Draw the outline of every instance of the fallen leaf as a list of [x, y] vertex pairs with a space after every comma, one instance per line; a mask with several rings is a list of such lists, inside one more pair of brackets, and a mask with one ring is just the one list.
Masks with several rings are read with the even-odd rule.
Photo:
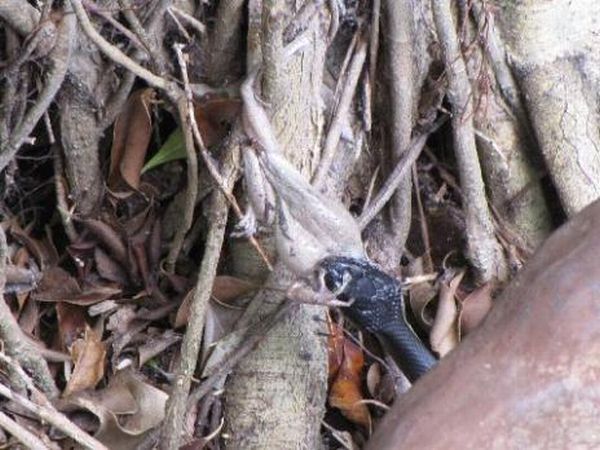
[[81, 293], [81, 289], [75, 278], [63, 269], [59, 267], [52, 267], [43, 272], [43, 276], [37, 289], [32, 294], [32, 298], [37, 301], [42, 301], [53, 302], [62, 301], [66, 298], [71, 298], [75, 297]]
[[116, 190], [122, 178], [132, 189], [137, 189], [139, 185], [141, 172], [152, 133], [152, 117], [150, 111], [150, 105], [156, 95], [154, 89], [146, 88], [135, 91], [131, 94], [123, 110], [115, 122], [113, 133], [113, 142], [111, 150], [111, 158], [108, 185], [111, 190]]
[[364, 356], [361, 348], [346, 338], [343, 345], [344, 351], [344, 357], [341, 365], [330, 388], [329, 397], [329, 402], [331, 406], [338, 408], [343, 415], [351, 421], [364, 427], [369, 428], [371, 424], [371, 419], [369, 410], [366, 404], [362, 403], [363, 397], [361, 387], [361, 373], [364, 366]]
[[36, 301], [43, 302], [65, 302], [77, 305], [85, 306], [94, 304], [103, 301], [121, 293], [121, 289], [117, 287], [109, 285], [89, 285], [82, 289], [75, 278], [63, 269], [59, 267], [53, 267], [46, 270], [38, 288], [32, 293], [31, 298]]
[[86, 317], [86, 313], [83, 307], [62, 302], [58, 302], [56, 305], [57, 321], [58, 319], [59, 343], [62, 350], [66, 350], [72, 347], [73, 344], [84, 335], [88, 324]]
[[119, 263], [118, 263], [99, 247], [94, 248], [94, 259], [97, 270], [101, 277], [107, 280], [115, 282], [122, 286], [126, 286], [128, 282], [127, 275]]
[[84, 408], [96, 416], [100, 423], [94, 437], [110, 449], [129, 450], [134, 450], [144, 438], [147, 432], [161, 423], [164, 417], [167, 394], [144, 381], [129, 370], [125, 370], [115, 373], [106, 389], [94, 392], [83, 392], [75, 394], [64, 400], [60, 409], [72, 411], [74, 407]]
[[76, 340], [71, 347], [70, 352], [75, 365], [71, 376], [64, 391], [64, 395], [67, 396], [86, 389], [95, 387], [104, 375], [104, 370], [106, 355], [106, 348], [99, 335], [95, 331], [87, 326], [83, 339]]
[[120, 235], [109, 225], [99, 220], [89, 219], [83, 222], [86, 227], [100, 242], [107, 250], [110, 255], [120, 264], [126, 268], [129, 261], [128, 256], [127, 249]]
[[[456, 291], [465, 274], [464, 270], [453, 276], [450, 272], [444, 277], [440, 283], [440, 291], [436, 316], [430, 334], [430, 342], [432, 349], [441, 356], [445, 355], [457, 345], [459, 340], [458, 335], [458, 310], [455, 298]], [[448, 282], [446, 279], [452, 277]]]
[[461, 309], [459, 317], [459, 327], [460, 335], [466, 335], [478, 326], [483, 320], [493, 305], [492, 296], [492, 292], [494, 287], [492, 283], [488, 282], [482, 286], [477, 288], [464, 299], [461, 304]]
[[[221, 303], [228, 303], [240, 297], [248, 294], [258, 289], [258, 286], [250, 282], [235, 277], [224, 275], [220, 275], [215, 278], [211, 295]], [[186, 295], [176, 314], [174, 323], [174, 327], [178, 328], [185, 325], [189, 321], [190, 307], [194, 295], [195, 289], [191, 289]]]
[[[410, 286], [409, 293], [410, 291], [409, 302], [410, 308], [420, 327], [425, 330], [430, 329], [433, 323], [433, 318], [429, 312], [428, 307], [438, 294], [438, 290], [433, 282], [422, 282]], [[415, 259], [409, 264], [408, 272], [410, 276], [424, 275], [423, 262], [421, 257]]]
[[54, 264], [57, 260], [56, 252], [42, 242], [31, 237], [27, 231], [23, 229], [13, 222], [10, 226], [10, 235], [16, 240], [26, 247], [30, 253], [36, 260], [41, 270], [44, 271], [46, 267]]

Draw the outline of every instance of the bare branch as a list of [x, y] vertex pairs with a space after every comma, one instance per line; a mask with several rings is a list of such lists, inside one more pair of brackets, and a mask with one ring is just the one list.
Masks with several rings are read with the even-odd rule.
[[433, 15], [445, 63], [449, 86], [447, 94], [452, 107], [452, 124], [454, 147], [460, 173], [461, 185], [465, 199], [463, 206], [465, 210], [467, 226], [468, 250], [469, 256], [481, 280], [486, 281], [492, 278], [505, 276], [504, 263], [500, 247], [494, 236], [494, 230], [490, 212], [488, 208], [482, 175], [476, 148], [473, 121], [473, 105], [471, 88], [464, 60], [460, 48], [460, 44], [453, 19], [449, 0], [432, 0]]
[[346, 83], [342, 92], [339, 104], [335, 115], [329, 129], [319, 165], [312, 181], [313, 185], [317, 188], [321, 187], [326, 179], [335, 155], [341, 134], [343, 125], [349, 112], [356, 88], [365, 63], [367, 51], [367, 41], [361, 36], [358, 40], [356, 50], [349, 68]]
[[66, 74], [71, 54], [75, 32], [75, 18], [70, 14], [65, 14], [61, 22], [57, 28], [58, 33], [55, 44], [49, 55], [50, 63], [50, 67], [44, 87], [40, 92], [35, 103], [27, 112], [20, 124], [16, 126], [7, 142], [0, 149], [0, 172], [4, 169], [14, 157], [19, 148], [25, 141], [42, 116], [46, 111], [52, 102], [62, 83]]
[[70, 0], [78, 20], [87, 36], [93, 41], [106, 56], [114, 62], [124, 67], [146, 81], [152, 86], [163, 90], [172, 100], [178, 97], [177, 93], [178, 89], [175, 84], [164, 79], [154, 74], [134, 61], [117, 48], [104, 39], [95, 29], [82, 5], [81, 0]]
[[22, 426], [8, 417], [7, 415], [0, 411], [0, 427], [8, 432], [28, 448], [41, 449], [41, 450], [50, 449], [42, 440]]

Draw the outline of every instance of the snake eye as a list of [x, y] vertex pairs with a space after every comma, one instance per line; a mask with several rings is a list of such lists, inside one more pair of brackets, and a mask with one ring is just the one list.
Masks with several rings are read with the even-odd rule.
[[343, 293], [345, 288], [352, 280], [354, 276], [353, 267], [346, 263], [345, 259], [332, 257], [324, 260], [320, 263], [321, 274], [326, 287], [337, 296]]

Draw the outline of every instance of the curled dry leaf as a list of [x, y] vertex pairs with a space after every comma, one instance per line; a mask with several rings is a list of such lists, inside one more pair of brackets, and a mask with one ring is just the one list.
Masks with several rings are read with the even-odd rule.
[[93, 436], [109, 448], [123, 450], [134, 450], [144, 438], [146, 433], [160, 424], [164, 417], [165, 407], [168, 395], [164, 392], [145, 382], [129, 370], [119, 371], [111, 380], [107, 388], [103, 390], [94, 392], [87, 392], [73, 395], [64, 402], [62, 409], [84, 408], [99, 418], [100, 426]]
[[344, 339], [343, 348], [343, 360], [336, 375], [334, 380], [331, 384], [329, 395], [329, 402], [331, 406], [338, 408], [343, 415], [351, 421], [364, 427], [369, 428], [371, 424], [371, 419], [369, 410], [366, 404], [362, 403], [363, 398], [361, 386], [361, 373], [364, 366], [364, 356], [361, 348], [354, 343], [347, 339]]
[[70, 350], [72, 358], [75, 363], [74, 369], [65, 389], [64, 394], [66, 396], [86, 389], [95, 387], [104, 375], [104, 370], [106, 355], [106, 349], [104, 344], [101, 340], [101, 336], [87, 326], [83, 339], [79, 339], [74, 342]]
[[[428, 312], [428, 305], [433, 301], [437, 294], [438, 290], [434, 283], [428, 282], [424, 282], [411, 285], [409, 290], [410, 294], [409, 303], [411, 310], [419, 325], [423, 330], [427, 330], [431, 328], [433, 321], [433, 319]], [[410, 264], [408, 270], [409, 275], [413, 277], [424, 274], [423, 261], [421, 257], [413, 259]]]
[[453, 277], [450, 281], [442, 280], [440, 284], [440, 291], [436, 316], [430, 335], [431, 348], [441, 356], [445, 355], [457, 345], [459, 340], [458, 331], [458, 310], [455, 299], [455, 295], [458, 287], [465, 273], [461, 271]]
[[492, 283], [490, 282], [476, 289], [467, 296], [461, 303], [461, 309], [459, 317], [459, 329], [461, 336], [467, 334], [477, 327], [483, 320], [493, 305], [492, 296], [492, 292], [494, 287]]
[[124, 109], [118, 117], [113, 130], [113, 140], [108, 184], [111, 189], [117, 188], [121, 179], [134, 189], [139, 187], [141, 173], [152, 132], [152, 119], [150, 106], [156, 95], [154, 90], [150, 88], [134, 91], [127, 102]]

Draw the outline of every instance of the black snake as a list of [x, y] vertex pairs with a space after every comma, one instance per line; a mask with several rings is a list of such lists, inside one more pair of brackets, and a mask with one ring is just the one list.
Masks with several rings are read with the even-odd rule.
[[404, 309], [404, 302], [401, 283], [364, 259], [336, 256], [324, 258], [318, 265], [324, 272], [324, 278], [328, 289], [337, 294], [338, 299], [348, 303], [347, 307], [342, 308], [344, 314], [358, 326], [374, 334], [412, 383], [437, 363], [433, 355], [417, 336], [407, 321]]

